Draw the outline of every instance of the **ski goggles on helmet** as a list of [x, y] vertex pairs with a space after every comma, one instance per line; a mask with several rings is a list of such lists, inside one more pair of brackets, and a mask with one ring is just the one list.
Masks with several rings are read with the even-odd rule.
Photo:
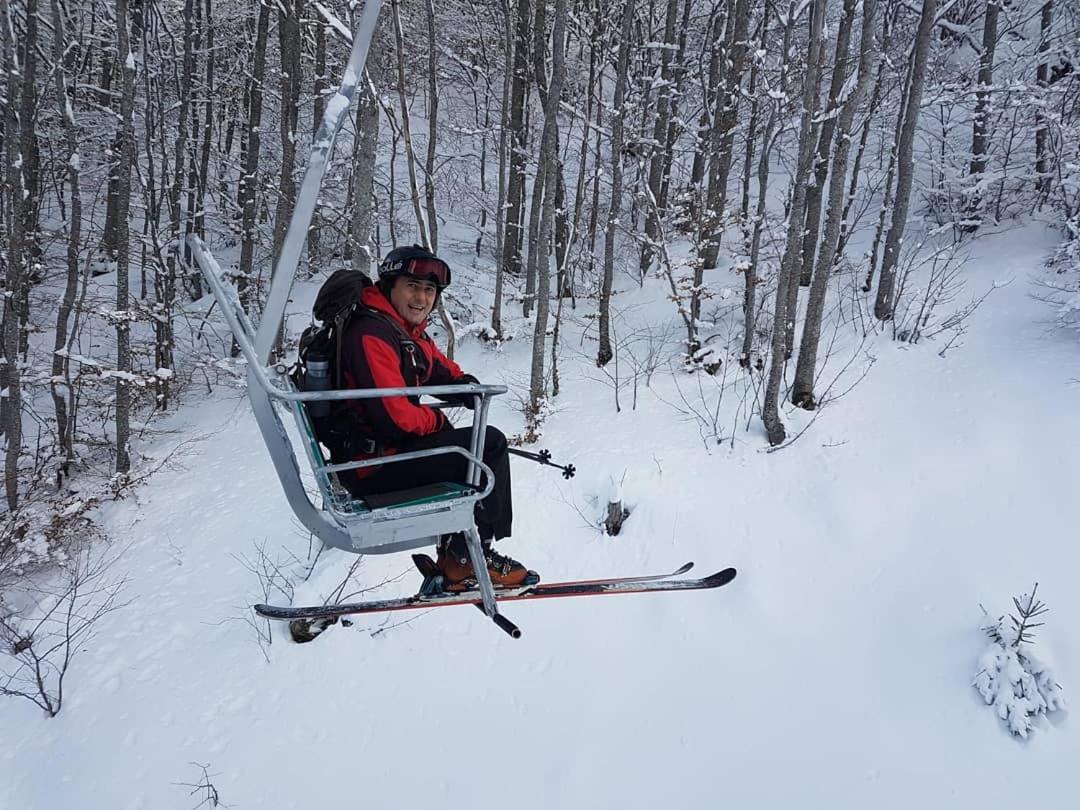
[[383, 263], [380, 269], [380, 277], [401, 275], [434, 284], [440, 291], [451, 283], [451, 272], [447, 263], [433, 256], [408, 257], [396, 258], [391, 254]]
[[403, 271], [404, 274], [417, 279], [433, 283], [440, 291], [451, 283], [451, 273], [448, 264], [440, 259], [419, 258], [408, 261]]

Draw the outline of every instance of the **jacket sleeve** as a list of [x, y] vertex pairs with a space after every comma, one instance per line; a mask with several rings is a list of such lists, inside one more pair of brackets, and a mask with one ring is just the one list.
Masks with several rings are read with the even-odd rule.
[[[414, 403], [404, 396], [394, 396], [361, 400], [363, 412], [378, 438], [393, 442], [412, 436], [423, 436], [440, 431], [449, 424], [442, 411]], [[352, 388], [382, 388], [403, 387], [407, 385], [401, 370], [401, 358], [395, 347], [376, 334], [356, 334], [344, 365], [346, 381]]]

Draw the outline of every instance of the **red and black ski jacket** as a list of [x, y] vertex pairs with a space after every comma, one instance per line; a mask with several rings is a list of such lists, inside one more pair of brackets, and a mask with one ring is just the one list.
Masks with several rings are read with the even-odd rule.
[[[344, 388], [386, 388], [475, 382], [475, 378], [465, 374], [458, 365], [444, 355], [422, 327], [410, 327], [400, 316], [378, 286], [363, 289], [360, 304], [368, 310], [354, 318], [342, 336], [340, 369]], [[419, 397], [395, 396], [349, 401], [367, 438], [375, 440], [377, 456], [390, 454], [407, 445], [410, 438], [428, 435], [452, 427], [442, 410], [419, 404]], [[361, 477], [371, 473], [370, 467], [354, 471]], [[360, 454], [355, 458], [369, 458], [371, 454]]]

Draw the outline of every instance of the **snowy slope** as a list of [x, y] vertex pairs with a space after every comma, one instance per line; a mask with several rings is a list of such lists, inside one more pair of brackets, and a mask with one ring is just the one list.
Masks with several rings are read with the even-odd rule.
[[[1070, 698], [1080, 675], [1077, 511], [1080, 457], [1080, 344], [1046, 326], [1048, 312], [1030, 297], [1029, 278], [1055, 237], [1034, 227], [981, 239], [969, 269], [973, 291], [1013, 278], [978, 310], [964, 347], [940, 359], [933, 344], [910, 347], [877, 337], [869, 348], [878, 360], [862, 384], [829, 406], [795, 445], [769, 454], [758, 426], [719, 446], [704, 446], [697, 424], [680, 414], [670, 373], [661, 368], [634, 410], [614, 411], [612, 394], [586, 357], [564, 356], [562, 393], [541, 444], [582, 471], [574, 481], [515, 460], [516, 533], [505, 549], [553, 579], [666, 570], [692, 558], [703, 573], [734, 564], [740, 578], [718, 592], [508, 605], [525, 637], [513, 642], [473, 610], [451, 609], [387, 620], [367, 617], [300, 647], [278, 626], [266, 659], [243, 615], [263, 594], [242, 561], [259, 542], [274, 556], [308, 549], [283, 499], [245, 400], [221, 393], [174, 416], [175, 426], [206, 438], [104, 517], [110, 534], [129, 547], [122, 558], [131, 606], [106, 618], [99, 637], [75, 664], [63, 713], [49, 721], [26, 701], [0, 700], [0, 808], [192, 808], [202, 797], [190, 792], [205, 763], [223, 804], [236, 808], [563, 807], [791, 808], [1080, 807], [1080, 740], [1067, 716], [1021, 743], [1010, 738], [970, 685], [981, 646], [979, 603], [997, 614], [1036, 580], [1051, 609], [1035, 650], [1054, 665]], [[519, 390], [527, 379], [526, 345], [521, 341], [494, 352], [467, 341], [458, 358], [484, 380], [505, 380]], [[405, 594], [417, 584], [406, 555], [363, 560], [364, 584], [394, 580], [367, 596]], [[588, 526], [614, 484], [619, 479], [632, 514], [621, 537], [607, 538]], [[297, 590], [297, 602], [318, 601], [341, 578], [351, 559], [334, 551]], [[510, 433], [522, 427], [513, 397], [504, 397], [491, 419]], [[572, 329], [565, 343], [592, 351]]]

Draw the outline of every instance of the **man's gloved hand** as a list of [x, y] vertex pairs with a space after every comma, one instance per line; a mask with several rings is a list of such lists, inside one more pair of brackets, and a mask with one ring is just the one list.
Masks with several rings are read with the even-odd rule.
[[[475, 400], [473, 395], [460, 395], [454, 398], [455, 402], [471, 410], [475, 407]], [[455, 380], [455, 384], [479, 384], [479, 380], [474, 376], [470, 374], [465, 374], [460, 378]]]
[[[450, 404], [467, 408], [471, 410], [474, 408], [475, 402], [473, 395], [464, 394], [460, 395], [449, 395], [436, 397], [439, 399]], [[479, 384], [479, 380], [474, 376], [469, 374], [465, 374], [461, 377], [454, 380], [450, 383], [456, 385], [473, 384]]]

